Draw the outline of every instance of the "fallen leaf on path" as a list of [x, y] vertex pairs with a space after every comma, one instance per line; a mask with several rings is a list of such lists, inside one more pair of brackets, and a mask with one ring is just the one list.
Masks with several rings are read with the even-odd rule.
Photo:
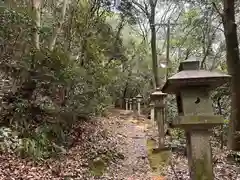
[[132, 119], [131, 118], [130, 122], [133, 123], [137, 124], [138, 122], [138, 120]]
[[167, 178], [163, 176], [156, 176], [151, 179], [153, 180], [167, 180]]

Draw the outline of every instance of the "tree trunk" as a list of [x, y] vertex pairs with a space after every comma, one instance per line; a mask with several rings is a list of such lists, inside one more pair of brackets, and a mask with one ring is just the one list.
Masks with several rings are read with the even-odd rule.
[[238, 42], [237, 31], [235, 19], [234, 0], [224, 0], [224, 14], [222, 15], [224, 28], [224, 32], [226, 44], [227, 61], [228, 73], [232, 76], [231, 83], [231, 115], [229, 127], [228, 142], [228, 146], [230, 149], [240, 151], [240, 134], [239, 136], [240, 128], [240, 74], [240, 64]]
[[117, 29], [116, 33], [117, 32], [115, 36], [115, 41], [114, 39], [113, 45], [112, 56], [110, 56], [110, 58], [107, 63], [106, 66], [108, 66], [111, 61], [117, 57], [115, 56], [119, 56], [119, 49], [118, 44], [121, 43], [120, 40], [121, 33], [125, 25], [125, 16], [123, 15], [121, 15], [119, 24], [117, 25]]
[[152, 3], [151, 6], [151, 12], [149, 20], [151, 32], [151, 45], [152, 59], [152, 63], [153, 73], [155, 81], [155, 84], [153, 84], [157, 87], [160, 87], [160, 82], [158, 70], [157, 53], [156, 39], [156, 35], [155, 20], [155, 7]]
[[43, 1], [39, 0], [32, 0], [32, 10], [34, 15], [33, 18], [33, 24], [34, 22], [33, 29], [33, 40], [34, 46], [38, 51], [40, 48], [39, 31], [40, 30], [41, 22], [41, 16], [40, 12], [41, 8], [41, 2]]
[[[224, 125], [223, 124], [219, 127], [221, 128], [220, 139], [220, 149], [223, 149], [224, 143], [224, 134], [223, 129], [224, 131], [223, 127]], [[219, 115], [223, 116], [222, 115], [222, 108], [221, 104], [220, 100], [221, 102], [221, 97], [218, 97], [217, 102], [218, 109]]]
[[57, 36], [60, 32], [62, 27], [62, 23], [63, 24], [66, 12], [68, 0], [64, 0], [63, 3], [61, 11], [61, 15], [60, 20], [59, 20], [56, 28], [54, 28], [53, 34], [49, 44], [49, 49], [51, 52], [54, 48], [56, 42]]

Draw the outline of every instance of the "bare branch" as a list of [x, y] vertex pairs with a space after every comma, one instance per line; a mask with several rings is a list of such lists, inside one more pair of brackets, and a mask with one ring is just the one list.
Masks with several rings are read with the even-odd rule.
[[133, 4], [134, 4], [146, 15], [149, 19], [149, 14], [147, 6], [147, 5], [144, 1], [144, 6], [134, 0], [133, 0]]
[[221, 11], [219, 10], [214, 2], [212, 2], [212, 4], [217, 13], [218, 13], [223, 20], [224, 16], [223, 13], [219, 12]]
[[205, 62], [207, 57], [209, 54], [209, 50], [212, 44], [213, 40], [213, 36], [215, 36], [217, 29], [218, 27], [222, 24], [220, 23], [217, 27], [217, 28], [215, 28], [211, 36], [212, 36], [209, 41], [207, 47], [207, 48], [204, 55], [203, 59], [201, 63], [201, 68], [203, 68]]

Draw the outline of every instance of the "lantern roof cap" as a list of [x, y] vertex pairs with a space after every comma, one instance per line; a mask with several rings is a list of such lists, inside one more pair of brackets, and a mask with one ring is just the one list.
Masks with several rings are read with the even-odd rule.
[[162, 92], [160, 88], [156, 88], [156, 92], [155, 90], [152, 94], [151, 92], [151, 96], [167, 96], [167, 94]]
[[180, 62], [179, 69], [179, 71], [186, 70], [196, 70], [200, 68], [200, 61], [195, 58], [191, 57], [190, 58], [184, 61]]
[[213, 89], [226, 83], [230, 80], [231, 76], [229, 75], [218, 72], [210, 71], [199, 69], [199, 61], [195, 60], [195, 61], [191, 60], [187, 60], [182, 62], [181, 61], [179, 68], [179, 72], [168, 79], [163, 88], [162, 89], [163, 92], [172, 93], [177, 93], [182, 88], [190, 87], [195, 86], [210, 87], [208, 88]]
[[143, 97], [141, 96], [143, 95], [139, 94], [135, 97], [139, 99]]

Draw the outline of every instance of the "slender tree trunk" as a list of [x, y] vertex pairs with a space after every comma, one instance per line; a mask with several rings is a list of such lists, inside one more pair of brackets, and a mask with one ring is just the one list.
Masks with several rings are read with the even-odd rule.
[[239, 136], [240, 128], [240, 74], [240, 63], [239, 54], [238, 41], [236, 24], [235, 19], [235, 12], [234, 5], [235, 1], [233, 0], [224, 0], [224, 14], [222, 15], [224, 28], [224, 32], [226, 43], [227, 62], [228, 72], [232, 77], [231, 84], [231, 116], [229, 128], [228, 141], [228, 146], [230, 149], [240, 151], [240, 134]]
[[115, 43], [113, 44], [117, 44], [117, 42], [118, 42], [120, 38], [121, 32], [125, 24], [125, 17], [126, 16], [122, 15], [121, 16], [120, 22], [117, 27], [117, 31], [115, 39]]
[[70, 15], [68, 19], [69, 24], [68, 22], [65, 32], [65, 37], [64, 48], [66, 52], [70, 52], [73, 38], [72, 31], [74, 20], [75, 12], [76, 9], [72, 4], [70, 8], [69, 7], [70, 11]]
[[170, 57], [169, 59], [170, 51], [170, 20], [168, 20], [167, 27], [167, 42], [166, 57], [166, 75], [165, 79], [167, 82], [169, 71], [169, 65]]
[[151, 5], [151, 13], [149, 19], [150, 26], [151, 32], [151, 45], [152, 59], [152, 63], [153, 73], [155, 81], [155, 84], [153, 84], [157, 87], [160, 87], [160, 81], [158, 69], [157, 54], [156, 36], [155, 19], [155, 9], [156, 5], [154, 3], [150, 3]]
[[64, 0], [63, 3], [61, 11], [61, 15], [60, 20], [59, 20], [56, 28], [54, 28], [53, 34], [51, 39], [49, 43], [49, 50], [51, 51], [53, 50], [56, 43], [57, 36], [60, 32], [62, 27], [62, 23], [63, 24], [66, 12], [68, 0]]
[[34, 15], [33, 18], [33, 40], [34, 46], [38, 51], [40, 48], [40, 42], [39, 35], [39, 31], [41, 24], [41, 16], [40, 12], [41, 10], [41, 6], [42, 0], [32, 0], [32, 10]]
[[154, 80], [153, 84], [154, 88], [159, 87], [160, 87], [160, 80], [158, 70], [157, 52], [156, 37], [155, 17], [156, 13], [155, 14], [156, 7], [158, 0], [148, 0], [148, 2], [150, 6], [150, 11], [149, 13], [147, 3], [144, 3], [144, 5], [142, 5], [136, 1], [134, 1], [134, 4], [144, 12], [148, 19], [150, 25], [151, 33], [151, 43], [152, 61], [152, 67]]
[[113, 43], [113, 56], [111, 56], [106, 65], [107, 67], [111, 61], [117, 56], [119, 55], [119, 52], [118, 43], [120, 43], [120, 39], [121, 33], [125, 25], [125, 16], [123, 15], [121, 15], [119, 24], [117, 25], [117, 29], [115, 39]]
[[[220, 139], [220, 149], [223, 149], [224, 143], [224, 134], [223, 129], [224, 131], [223, 127], [223, 123], [220, 127], [221, 128]], [[221, 104], [220, 100], [221, 102], [221, 98], [220, 96], [217, 100], [217, 103], [219, 115], [222, 115], [222, 108]]]

